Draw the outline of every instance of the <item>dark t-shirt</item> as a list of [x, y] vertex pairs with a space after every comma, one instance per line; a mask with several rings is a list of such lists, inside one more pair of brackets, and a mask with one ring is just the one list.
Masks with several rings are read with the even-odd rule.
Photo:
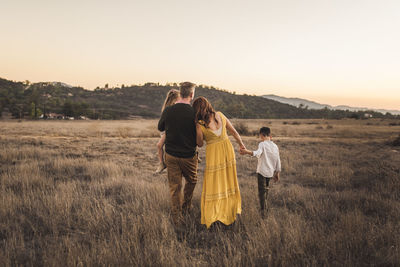
[[194, 156], [196, 151], [196, 137], [195, 114], [194, 109], [188, 104], [178, 103], [165, 109], [162, 114], [158, 124], [158, 131], [165, 131], [166, 136], [165, 147], [166, 153], [176, 157], [185, 158], [189, 158]]

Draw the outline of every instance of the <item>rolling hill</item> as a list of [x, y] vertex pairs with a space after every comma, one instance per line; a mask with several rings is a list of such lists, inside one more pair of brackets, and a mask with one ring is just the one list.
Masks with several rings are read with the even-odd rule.
[[[177, 88], [176, 84], [161, 85], [157, 83], [147, 83], [143, 85], [122, 86], [117, 88], [97, 88], [93, 90], [87, 90], [81, 87], [73, 87], [60, 82], [43, 82], [31, 84], [27, 82], [17, 82], [0, 78], [0, 112], [8, 111], [15, 118], [38, 118], [42, 115], [46, 116], [51, 113], [61, 114], [65, 116], [78, 118], [84, 116], [93, 119], [125, 119], [139, 116], [147, 118], [154, 118], [159, 117], [162, 104], [167, 93], [170, 89]], [[196, 96], [203, 96], [209, 99], [216, 109], [221, 111], [231, 118], [342, 118], [346, 117], [363, 118], [363, 112], [335, 111], [326, 109], [315, 110], [300, 108], [258, 96], [240, 95], [208, 86], [201, 85], [196, 88]], [[374, 113], [374, 116], [383, 117], [382, 113]]]

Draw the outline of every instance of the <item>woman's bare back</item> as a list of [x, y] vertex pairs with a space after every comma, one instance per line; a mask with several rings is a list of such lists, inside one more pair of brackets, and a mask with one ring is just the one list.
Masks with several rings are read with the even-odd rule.
[[[212, 131], [216, 131], [219, 130], [222, 125], [222, 120], [219, 114], [218, 113], [214, 113], [216, 114], [212, 116], [214, 117], [210, 119], [210, 123], [208, 124], [208, 128], [212, 130]], [[216, 118], [217, 122], [215, 120]]]

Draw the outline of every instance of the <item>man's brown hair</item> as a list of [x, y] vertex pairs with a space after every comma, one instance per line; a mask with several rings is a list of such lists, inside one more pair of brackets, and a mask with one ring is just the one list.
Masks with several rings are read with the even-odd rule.
[[193, 92], [196, 85], [196, 84], [189, 82], [183, 82], [181, 83], [180, 84], [180, 92], [181, 98], [185, 98], [189, 97], [192, 92]]

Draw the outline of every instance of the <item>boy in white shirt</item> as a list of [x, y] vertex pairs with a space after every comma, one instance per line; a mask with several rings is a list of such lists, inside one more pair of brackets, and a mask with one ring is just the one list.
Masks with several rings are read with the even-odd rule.
[[277, 146], [271, 139], [271, 132], [269, 127], [262, 127], [259, 132], [259, 137], [261, 141], [256, 151], [250, 151], [246, 149], [241, 149], [240, 152], [243, 155], [247, 154], [254, 156], [258, 158], [257, 170], [258, 178], [258, 186], [260, 206], [261, 215], [264, 217], [267, 209], [267, 200], [269, 188], [269, 182], [272, 177], [275, 182], [279, 181], [281, 169], [281, 163], [279, 154], [279, 150]]

